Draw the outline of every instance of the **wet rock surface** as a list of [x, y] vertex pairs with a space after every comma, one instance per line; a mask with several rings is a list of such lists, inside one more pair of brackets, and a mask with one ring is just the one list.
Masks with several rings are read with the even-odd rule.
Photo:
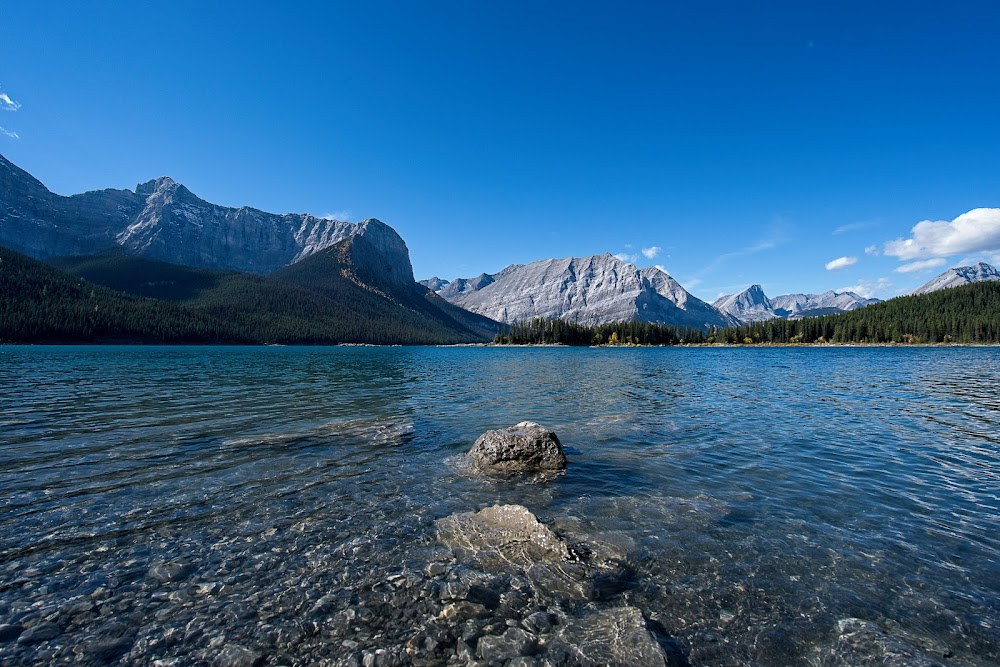
[[506, 474], [511, 474], [547, 471], [559, 471], [566, 468], [567, 461], [562, 445], [554, 432], [534, 422], [523, 421], [513, 426], [487, 431], [476, 440], [469, 453], [473, 466], [479, 471]]
[[496, 505], [477, 512], [458, 513], [435, 522], [438, 539], [452, 550], [459, 562], [442, 594], [480, 600], [484, 608], [505, 619], [502, 633], [489, 633], [478, 639], [475, 647], [478, 657], [491, 663], [523, 658], [542, 658], [549, 664], [608, 665], [667, 665], [667, 657], [639, 609], [608, 599], [628, 588], [631, 570], [620, 554], [600, 543], [570, 542], [539, 521], [527, 508], [517, 505]]

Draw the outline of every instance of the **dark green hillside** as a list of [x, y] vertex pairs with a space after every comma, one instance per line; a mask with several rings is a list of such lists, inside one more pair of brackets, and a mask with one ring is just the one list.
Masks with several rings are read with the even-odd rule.
[[718, 342], [741, 343], [748, 339], [756, 343], [809, 343], [822, 342], [845, 343], [1000, 343], [1000, 282], [981, 282], [960, 287], [914, 296], [903, 296], [843, 314], [806, 318], [794, 321], [776, 320], [751, 324], [718, 332]]
[[66, 272], [112, 289], [135, 295], [170, 301], [188, 301], [196, 298], [204, 291], [213, 289], [229, 276], [236, 275], [236, 271], [201, 269], [181, 266], [144, 258], [129, 256], [120, 251], [100, 255], [76, 257], [59, 257], [46, 260], [48, 264]]
[[496, 332], [498, 325], [487, 318], [470, 313], [448, 304], [421, 285], [413, 282], [387, 280], [384, 275], [363, 264], [356, 263], [353, 245], [364, 241], [351, 237], [268, 276], [265, 281], [282, 289], [294, 286], [309, 293], [323, 297], [337, 306], [336, 315], [358, 323], [357, 340], [398, 339], [402, 330], [411, 332], [406, 342], [419, 343], [445, 342], [450, 343], [483, 342], [490, 340]]
[[252, 342], [224, 322], [202, 313], [194, 312], [174, 304], [123, 294], [69, 275], [43, 263], [0, 246], [0, 342], [102, 342], [109, 341], [132, 342]]
[[[47, 265], [6, 250], [16, 265], [28, 267], [18, 273], [52, 283], [48, 288], [14, 282], [13, 271], [4, 278], [4, 319], [0, 324], [0, 339], [23, 341], [41, 340], [72, 341], [128, 340], [174, 342], [241, 342], [301, 344], [360, 343], [389, 344], [440, 344], [490, 341], [496, 331], [497, 323], [457, 308], [415, 283], [384, 281], [378, 272], [354, 265], [347, 241], [267, 277], [230, 271], [202, 270], [118, 254], [54, 259], [50, 263], [75, 275], [67, 275]], [[102, 301], [97, 311], [101, 316], [96, 323], [67, 316], [66, 310], [89, 312], [93, 305], [86, 289], [116, 305], [114, 309]], [[189, 321], [187, 328], [178, 325], [162, 332], [159, 323], [169, 316]], [[65, 286], [53, 300], [54, 284]], [[119, 313], [118, 319], [105, 319], [105, 313]], [[45, 298], [27, 297], [40, 291]]]

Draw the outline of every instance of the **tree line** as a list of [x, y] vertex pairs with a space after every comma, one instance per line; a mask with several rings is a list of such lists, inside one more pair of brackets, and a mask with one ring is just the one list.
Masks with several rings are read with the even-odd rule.
[[700, 329], [636, 322], [623, 322], [590, 326], [557, 320], [537, 320], [505, 326], [493, 341], [500, 344], [627, 345], [729, 344], [933, 344], [937, 343], [1000, 344], [1000, 281], [977, 283], [921, 295], [899, 297], [850, 312], [791, 320], [775, 319], [733, 327]]

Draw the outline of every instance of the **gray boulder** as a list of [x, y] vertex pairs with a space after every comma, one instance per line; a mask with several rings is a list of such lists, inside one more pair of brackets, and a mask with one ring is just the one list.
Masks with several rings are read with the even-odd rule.
[[510, 427], [487, 431], [476, 440], [469, 454], [474, 466], [477, 470], [504, 473], [522, 473], [564, 470], [567, 465], [567, 460], [560, 441], [554, 432], [534, 422], [524, 421]]

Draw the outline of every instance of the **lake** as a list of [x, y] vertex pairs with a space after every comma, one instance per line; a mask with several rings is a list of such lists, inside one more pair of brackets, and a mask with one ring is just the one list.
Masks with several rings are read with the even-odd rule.
[[[0, 354], [0, 664], [440, 664], [482, 657], [496, 664], [596, 664], [652, 637], [667, 665], [1000, 665], [1000, 348], [745, 348], [83, 347], [3, 346]], [[474, 569], [439, 542], [434, 521], [498, 504], [521, 504], [559, 535], [582, 545], [615, 545], [627, 574], [600, 595], [576, 597], [543, 591], [527, 571]], [[473, 474], [461, 456], [483, 430], [534, 420], [557, 432], [570, 460], [565, 474], [500, 480]]]

